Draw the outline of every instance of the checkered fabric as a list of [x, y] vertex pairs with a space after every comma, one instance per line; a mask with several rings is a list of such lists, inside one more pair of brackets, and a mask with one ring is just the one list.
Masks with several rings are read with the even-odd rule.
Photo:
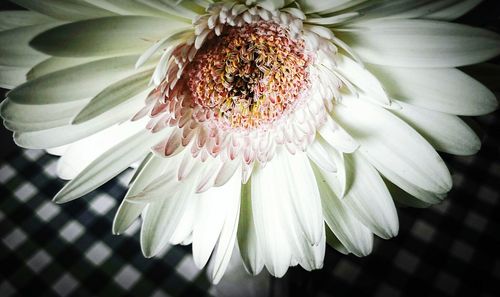
[[57, 205], [51, 201], [51, 197], [62, 187], [63, 182], [56, 177], [55, 172], [57, 158], [46, 154], [42, 151], [29, 150], [15, 154], [0, 166], [0, 296], [122, 296], [126, 294], [133, 296], [212, 296], [208, 293], [210, 285], [203, 272], [198, 271], [190, 255], [190, 248], [178, 246], [167, 248], [156, 258], [146, 259], [142, 256], [139, 244], [139, 220], [134, 224], [125, 235], [115, 236], [111, 234], [112, 219], [121, 199], [125, 193], [127, 184], [131, 176], [131, 171], [127, 171], [104, 186], [83, 198], [64, 205]]
[[[126, 172], [84, 198], [62, 205], [53, 204], [50, 199], [63, 184], [55, 175], [56, 158], [39, 151], [23, 151], [6, 160], [0, 167], [0, 272], [0, 296], [119, 296], [127, 294], [134, 296], [209, 296], [210, 286], [204, 274], [195, 268], [190, 252], [190, 247], [171, 247], [154, 259], [145, 259], [141, 253], [138, 239], [139, 221], [123, 236], [111, 236], [111, 223], [118, 204], [125, 191], [131, 172]], [[446, 157], [454, 178], [454, 188], [443, 204], [426, 209], [399, 208], [401, 226], [399, 237], [388, 241], [377, 239], [372, 255], [362, 258], [341, 255], [329, 248], [325, 260], [325, 266], [321, 271], [306, 272], [299, 268], [292, 268], [284, 279], [273, 280], [273, 290], [284, 296], [500, 296], [500, 187], [500, 161], [498, 157], [500, 150], [500, 118], [498, 114], [481, 118], [481, 126], [487, 136], [481, 152], [477, 156], [464, 158]]]
[[[19, 296], [210, 296], [210, 285], [204, 274], [195, 268], [189, 247], [170, 247], [156, 258], [146, 259], [142, 256], [138, 239], [139, 223], [134, 224], [125, 235], [111, 236], [111, 223], [131, 173], [126, 172], [84, 198], [62, 205], [52, 204], [51, 199], [64, 183], [55, 176], [56, 158], [39, 151], [20, 151], [0, 163], [0, 297]], [[400, 230], [398, 237], [390, 240], [376, 239], [374, 250], [370, 256], [363, 258], [341, 255], [328, 247], [323, 270], [307, 272], [299, 268], [291, 268], [283, 279], [273, 279], [269, 296], [337, 296], [389, 297], [398, 296], [483, 296], [487, 297], [500, 296], [500, 175], [500, 112], [480, 119], [480, 124], [485, 136], [481, 152], [473, 157], [462, 158], [445, 156], [454, 178], [454, 188], [443, 204], [426, 209], [399, 208]], [[500, 32], [498, 1], [489, 0], [461, 21]]]

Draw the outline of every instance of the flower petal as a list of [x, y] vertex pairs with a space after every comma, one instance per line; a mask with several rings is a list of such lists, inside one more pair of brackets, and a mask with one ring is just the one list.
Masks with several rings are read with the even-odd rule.
[[382, 19], [378, 20], [355, 23], [342, 31], [339, 37], [345, 40], [362, 59], [369, 63], [392, 66], [411, 67], [455, 67], [478, 63], [492, 58], [500, 54], [500, 36], [492, 32], [482, 29], [459, 24], [427, 20]]
[[217, 284], [221, 279], [227, 268], [235, 246], [236, 234], [237, 234], [240, 208], [241, 178], [241, 174], [235, 174], [227, 184], [223, 186], [227, 192], [223, 194], [229, 196], [228, 207], [224, 222], [212, 259], [211, 272], [210, 276], [214, 284]]
[[40, 53], [29, 46], [29, 42], [37, 35], [57, 25], [58, 24], [45, 24], [41, 25], [37, 25], [18, 28], [0, 32], [0, 65], [4, 66], [19, 67], [31, 67], [47, 58], [47, 55]]
[[253, 213], [252, 210], [251, 183], [251, 179], [248, 183], [242, 185], [241, 194], [240, 216], [239, 221], [237, 235], [241, 257], [247, 271], [253, 275], [259, 274], [264, 266], [264, 262], [262, 256], [261, 245], [259, 242], [259, 237], [257, 236]]
[[117, 144], [138, 132], [144, 129], [144, 121], [138, 122], [127, 122], [120, 125], [115, 125], [90, 136], [82, 139], [70, 145], [62, 157], [58, 161], [57, 171], [58, 175], [61, 179], [69, 180], [74, 178], [93, 161], [106, 151]]
[[333, 115], [337, 120], [361, 145], [359, 149], [380, 172], [385, 175], [385, 170], [389, 169], [421, 188], [432, 192], [441, 193], [449, 191], [452, 184], [450, 173], [443, 161], [429, 143], [424, 140], [421, 136], [404, 122], [389, 112], [368, 102], [351, 98], [344, 98], [343, 103], [335, 106]]
[[16, 11], [12, 10], [7, 11], [0, 11], [0, 31], [4, 31], [6, 30], [35, 25], [50, 23], [56, 21], [49, 17], [39, 13], [32, 11], [26, 11], [18, 10]]
[[417, 107], [398, 101], [402, 108], [399, 110], [392, 110], [392, 112], [408, 123], [431, 143], [436, 150], [456, 155], [472, 155], [478, 152], [481, 146], [481, 142], [479, 138], [469, 126], [457, 116], [429, 110]]
[[117, 82], [107, 87], [93, 98], [91, 100], [78, 114], [73, 120], [73, 124], [78, 124], [90, 120], [115, 107], [129, 100], [133, 100], [137, 96], [144, 98], [146, 98], [150, 90], [147, 90], [148, 86], [153, 70], [151, 69], [135, 74]]
[[314, 170], [318, 186], [321, 196], [324, 219], [331, 230], [346, 249], [357, 256], [365, 256], [371, 253], [373, 245], [373, 234], [362, 223], [358, 221], [351, 211], [335, 194], [332, 190], [331, 185], [338, 182], [333, 174], [322, 171], [316, 167]]
[[386, 90], [392, 98], [414, 105], [424, 108], [442, 112], [460, 115], [481, 115], [494, 111], [498, 106], [498, 102], [493, 93], [476, 80], [456, 69], [446, 68], [439, 69], [425, 68], [406, 68], [369, 65], [367, 67], [381, 80]]
[[57, 27], [41, 34], [31, 41], [31, 46], [40, 51], [54, 56], [71, 57], [80, 57], [101, 56], [124, 55], [135, 53], [139, 53], [147, 49], [153, 42], [187, 27], [190, 25], [172, 18], [168, 19], [155, 17], [137, 16], [116, 16], [75, 22]]
[[325, 0], [321, 1], [313, 0], [300, 0], [301, 9], [306, 13], [331, 13], [345, 9], [356, 5], [363, 2], [368, 0]]
[[350, 163], [350, 166], [354, 172], [354, 176], [352, 184], [343, 201], [356, 217], [361, 222], [375, 234], [385, 239], [397, 236], [399, 225], [398, 218], [395, 206], [388, 190], [379, 174], [361, 154], [356, 153], [345, 156], [346, 163]]
[[92, 191], [112, 178], [128, 167], [133, 163], [143, 157], [149, 152], [151, 147], [163, 139], [170, 132], [169, 128], [155, 134], [152, 134], [147, 131], [142, 131], [125, 140], [108, 150], [88, 166], [74, 179], [68, 183], [58, 192], [54, 198], [55, 202], [60, 203], [67, 202], [78, 198]]
[[322, 237], [323, 223], [321, 206], [321, 202], [314, 174], [312, 170], [307, 156], [303, 152], [298, 152], [294, 155], [286, 153], [280, 155], [284, 175], [291, 193], [292, 202], [296, 217], [310, 245], [318, 245]]
[[117, 235], [126, 231], [130, 226], [139, 216], [142, 212], [146, 204], [138, 203], [132, 203], [127, 201], [127, 197], [136, 194], [144, 189], [152, 178], [157, 176], [163, 170], [164, 160], [163, 158], [156, 157], [150, 153], [141, 163], [141, 165], [137, 168], [128, 190], [116, 213], [113, 221], [112, 232]]
[[[54, 127], [46, 129], [39, 122], [29, 123], [31, 129], [27, 131], [21, 130], [16, 130], [14, 134], [14, 141], [21, 147], [37, 149], [43, 149], [52, 148], [72, 143], [120, 122], [130, 119], [133, 114], [130, 114], [142, 107], [142, 101], [136, 100], [123, 104], [108, 112], [90, 121], [77, 125], [73, 125], [56, 122]], [[62, 120], [70, 122], [71, 118]], [[51, 107], [55, 107], [58, 105], [47, 105]]]
[[111, 12], [101, 9], [83, 1], [75, 0], [47, 0], [43, 1], [31, 0], [10, 0], [13, 2], [30, 10], [62, 20], [72, 20], [102, 17], [112, 15]]
[[55, 72], [49, 74], [27, 82], [8, 93], [9, 98], [15, 102], [25, 104], [42, 104], [57, 103], [93, 97], [109, 85], [127, 77], [132, 74], [139, 72], [133, 67], [137, 56], [129, 56], [115, 57], [94, 61]]
[[142, 251], [145, 257], [152, 257], [159, 253], [164, 246], [168, 243], [182, 218], [187, 206], [189, 205], [188, 199], [196, 199], [193, 195], [193, 186], [187, 182], [179, 185], [177, 191], [171, 192], [166, 192], [163, 197], [148, 204], [143, 215], [143, 219], [140, 237]]

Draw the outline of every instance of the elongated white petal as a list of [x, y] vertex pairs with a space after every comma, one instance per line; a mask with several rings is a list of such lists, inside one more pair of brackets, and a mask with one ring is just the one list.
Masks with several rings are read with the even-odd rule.
[[26, 75], [30, 69], [26, 67], [18, 67], [0, 66], [0, 88], [11, 89], [25, 82], [26, 80]]
[[217, 284], [221, 279], [227, 268], [235, 247], [236, 235], [237, 234], [240, 208], [241, 179], [240, 174], [235, 174], [229, 182], [224, 186], [226, 191], [225, 195], [229, 196], [227, 211], [225, 215], [224, 225], [223, 226], [215, 249], [212, 257], [211, 278], [214, 284]]
[[139, 132], [111, 148], [95, 160], [80, 173], [77, 177], [66, 184], [54, 198], [57, 203], [67, 202], [80, 197], [92, 191], [112, 178], [136, 161], [144, 157], [149, 152], [151, 147], [163, 139], [170, 131], [168, 128], [158, 133], [153, 134], [145, 130]]
[[65, 102], [75, 100], [92, 97], [109, 85], [118, 81], [138, 71], [133, 67], [137, 56], [126, 56], [109, 58], [91, 62], [59, 71], [31, 80], [11, 91], [8, 96], [15, 102], [26, 104], [44, 104]]
[[88, 102], [88, 99], [48, 105], [38, 105], [20, 104], [13, 102], [8, 98], [1, 103], [0, 114], [4, 120], [6, 128], [16, 132], [27, 132], [38, 131], [63, 126], [67, 125], [71, 122], [71, 118]]
[[463, 121], [459, 117], [452, 115], [424, 109], [402, 102], [397, 103], [401, 105], [402, 109], [392, 111], [397, 115], [408, 123], [414, 128], [432, 144], [436, 150], [456, 155], [472, 155], [478, 152], [481, 146], [481, 142], [479, 138], [471, 128]]
[[88, 137], [78, 141], [69, 146], [64, 155], [58, 161], [57, 173], [60, 178], [69, 180], [74, 178], [93, 161], [110, 148], [138, 132], [144, 129], [145, 121], [140, 121], [138, 122], [128, 122], [118, 125], [113, 126]]
[[283, 276], [292, 260], [292, 236], [286, 210], [290, 205], [283, 205], [283, 202], [288, 203], [291, 201], [283, 201], [282, 196], [287, 195], [287, 189], [283, 174], [274, 159], [265, 166], [266, 168], [258, 167], [254, 169], [251, 179], [252, 208], [255, 227], [258, 239], [257, 239], [261, 246], [262, 256], [265, 265], [271, 274], [277, 277]]
[[135, 111], [140, 109], [142, 105], [142, 101], [131, 101], [119, 106], [114, 109], [103, 114], [90, 121], [77, 125], [73, 125], [62, 123], [56, 123], [55, 127], [44, 129], [43, 124], [38, 123], [34, 123], [29, 131], [16, 130], [14, 134], [14, 141], [21, 147], [37, 149], [44, 149], [56, 147], [72, 143], [120, 122], [130, 119]]
[[328, 13], [342, 10], [363, 2], [368, 0], [326, 0], [322, 1], [310, 0], [299, 0], [302, 10], [306, 13]]
[[262, 256], [261, 245], [259, 242], [259, 237], [257, 236], [253, 212], [252, 210], [251, 181], [250, 181], [242, 186], [241, 193], [241, 198], [240, 215], [237, 234], [239, 250], [244, 264], [247, 271], [253, 275], [259, 274], [264, 266], [264, 262]]
[[232, 203], [232, 199], [238, 199], [237, 193], [232, 192], [228, 192], [228, 188], [224, 187], [220, 187], [218, 188], [213, 188], [202, 194], [196, 195], [195, 199], [199, 199], [197, 213], [195, 220], [193, 234], [193, 256], [195, 264], [201, 269], [205, 266], [217, 242], [224, 224], [229, 208]]
[[164, 161], [165, 159], [157, 157], [150, 153], [142, 162], [141, 165], [137, 168], [129, 188], [116, 213], [113, 222], [112, 230], [113, 234], [121, 234], [137, 219], [142, 212], [146, 204], [127, 202], [127, 197], [135, 194], [141, 191], [146, 187], [150, 180], [160, 174], [163, 169]]
[[432, 203], [426, 202], [417, 198], [406, 192], [397, 186], [388, 181], [386, 181], [387, 187], [389, 190], [395, 202], [398, 206], [406, 206], [420, 208], [426, 208], [431, 206], [435, 204], [436, 203]]
[[43, 1], [29, 0], [10, 0], [13, 2], [30, 10], [62, 20], [70, 20], [102, 17], [112, 15], [113, 13], [97, 7], [84, 1], [72, 0], [47, 0]]
[[399, 224], [396, 209], [390, 194], [378, 172], [358, 153], [355, 153], [350, 155], [346, 155], [346, 163], [351, 163], [350, 166], [354, 172], [354, 176], [352, 184], [343, 201], [356, 217], [361, 222], [372, 232], [381, 237], [387, 239], [396, 236], [399, 228]]
[[346, 249], [335, 235], [328, 226], [325, 227], [326, 241], [328, 244], [330, 246], [339, 252], [346, 255], [350, 252]]
[[4, 66], [19, 67], [31, 67], [47, 58], [48, 56], [35, 50], [29, 46], [29, 42], [37, 35], [57, 25], [58, 24], [43, 24], [41, 25], [37, 25], [18, 28], [0, 32], [0, 44], [2, 45], [0, 48], [0, 65]]
[[188, 200], [193, 198], [193, 188], [191, 184], [187, 183], [182, 183], [179, 187], [177, 191], [164, 193], [162, 198], [148, 204], [145, 213], [143, 213], [143, 220], [140, 237], [142, 253], [147, 257], [153, 257], [168, 243], [182, 218], [187, 206], [189, 205]]
[[27, 77], [30, 80], [35, 79], [50, 73], [69, 68], [102, 59], [101, 57], [74, 58], [51, 57], [46, 59], [32, 67], [30, 71], [28, 72]]
[[327, 116], [326, 121], [323, 125], [318, 131], [322, 138], [329, 144], [334, 148], [340, 152], [351, 153], [359, 148], [359, 143], [331, 118], [332, 117]]
[[147, 90], [149, 81], [154, 70], [147, 70], [133, 75], [117, 82], [109, 86], [94, 97], [78, 114], [73, 121], [73, 125], [87, 121], [96, 117], [120, 104], [129, 100], [134, 100], [135, 96], [146, 98], [150, 90]]
[[359, 150], [365, 154], [370, 162], [383, 174], [386, 168], [389, 168], [415, 185], [431, 192], [443, 193], [450, 190], [452, 183], [450, 174], [444, 162], [428, 142], [407, 124], [393, 115], [389, 112], [363, 100], [345, 98], [345, 104], [338, 104], [333, 113], [338, 122], [361, 144]]
[[320, 143], [319, 140], [316, 140], [307, 147], [307, 155], [316, 165], [320, 167], [324, 170], [330, 172], [337, 172], [337, 166], [328, 153]]
[[383, 19], [354, 24], [340, 35], [356, 52], [366, 62], [383, 65], [407, 67], [454, 67], [472, 64], [488, 60], [500, 54], [500, 39], [499, 35], [486, 30], [463, 25], [444, 22], [424, 20]]
[[389, 106], [390, 105], [390, 101], [386, 93], [383, 88], [378, 79], [374, 76], [366, 69], [351, 59], [345, 56], [340, 56], [338, 60], [338, 71], [346, 78], [352, 83], [362, 90], [366, 94], [370, 96], [380, 102], [381, 104]]
[[368, 2], [362, 7], [358, 9], [361, 15], [360, 19], [396, 19], [411, 19], [420, 18], [440, 20], [451, 20], [464, 14], [482, 1], [483, 0], [440, 0], [436, 1], [428, 0], [400, 0], [396, 1], [392, 1]]
[[136, 0], [86, 0], [86, 2], [90, 3], [95, 6], [120, 15], [135, 15], [148, 16], [169, 17], [173, 17], [170, 15], [161, 10], [156, 9], [144, 3], [141, 3]]
[[365, 256], [371, 253], [373, 244], [373, 234], [362, 223], [358, 221], [349, 208], [336, 196], [331, 187], [336, 181], [336, 177], [330, 173], [322, 172], [317, 166], [314, 170], [321, 196], [324, 219], [331, 230], [346, 249], [357, 256]]
[[296, 217], [310, 245], [318, 245], [322, 236], [323, 223], [321, 205], [319, 194], [314, 174], [311, 168], [308, 158], [304, 153], [299, 152], [294, 155], [286, 153], [280, 156], [283, 169], [291, 194], [292, 202]]
[[453, 1], [453, 4], [449, 5], [429, 14], [425, 15], [425, 18], [431, 19], [442, 20], [454, 20], [464, 15], [470, 11], [482, 2], [482, 0], [465, 0], [461, 1]]
[[45, 32], [41, 34], [31, 41], [31, 46], [40, 51], [54, 56], [73, 57], [107, 56], [116, 55], [124, 55], [134, 53], [139, 53], [151, 46], [153, 42], [160, 39], [188, 26], [189, 25], [172, 18], [168, 19], [163, 18], [140, 16], [117, 16], [70, 23]]
[[368, 67], [382, 82], [385, 88], [391, 97], [407, 103], [428, 109], [459, 115], [482, 115], [493, 111], [498, 107], [498, 103], [493, 93], [481, 84], [469, 76], [456, 69], [445, 68], [441, 69], [423, 68], [408, 68], [368, 65]]
[[24, 11], [20, 10], [14, 11], [0, 11], [0, 31], [2, 31], [22, 27], [43, 24], [49, 23], [55, 21], [53, 19], [42, 14], [32, 11]]

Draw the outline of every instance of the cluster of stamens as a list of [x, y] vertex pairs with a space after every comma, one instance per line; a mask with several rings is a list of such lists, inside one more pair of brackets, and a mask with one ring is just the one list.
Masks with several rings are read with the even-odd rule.
[[300, 40], [293, 40], [284, 28], [273, 22], [260, 21], [239, 27], [228, 27], [220, 37], [209, 40], [198, 52], [193, 61], [184, 72], [184, 78], [191, 93], [192, 107], [201, 107], [212, 112], [212, 120], [217, 121], [222, 128], [255, 128], [270, 125], [291, 110], [308, 89], [310, 84], [308, 68], [311, 62], [311, 57], [305, 52], [304, 42]]

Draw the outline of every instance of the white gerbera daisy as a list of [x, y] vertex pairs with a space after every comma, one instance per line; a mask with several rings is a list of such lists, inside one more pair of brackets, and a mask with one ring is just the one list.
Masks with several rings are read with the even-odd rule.
[[274, 276], [283, 276], [289, 267], [299, 264], [307, 270], [322, 268], [326, 242], [341, 252], [364, 256], [372, 251], [373, 234], [386, 239], [398, 234], [398, 220], [393, 198], [406, 205], [423, 206], [439, 203], [452, 187], [450, 173], [436, 151], [460, 155], [475, 154], [481, 145], [477, 135], [458, 117], [486, 114], [496, 109], [497, 101], [488, 89], [454, 67], [482, 62], [500, 54], [500, 37], [485, 30], [448, 22], [477, 6], [479, 0], [298, 0], [246, 1], [100, 0], [12, 0], [29, 11], [6, 11], [0, 16], [0, 85], [11, 89], [0, 111], [18, 146], [45, 150], [61, 156], [57, 167], [60, 178], [72, 180], [54, 197], [57, 203], [67, 202], [90, 192], [140, 160], [128, 192], [115, 217], [113, 232], [120, 235], [137, 217], [142, 216], [141, 243], [144, 256], [152, 257], [168, 244], [192, 244], [195, 264], [202, 269], [211, 258], [210, 276], [216, 284], [225, 271], [236, 242], [247, 271], [257, 275], [265, 266]]

